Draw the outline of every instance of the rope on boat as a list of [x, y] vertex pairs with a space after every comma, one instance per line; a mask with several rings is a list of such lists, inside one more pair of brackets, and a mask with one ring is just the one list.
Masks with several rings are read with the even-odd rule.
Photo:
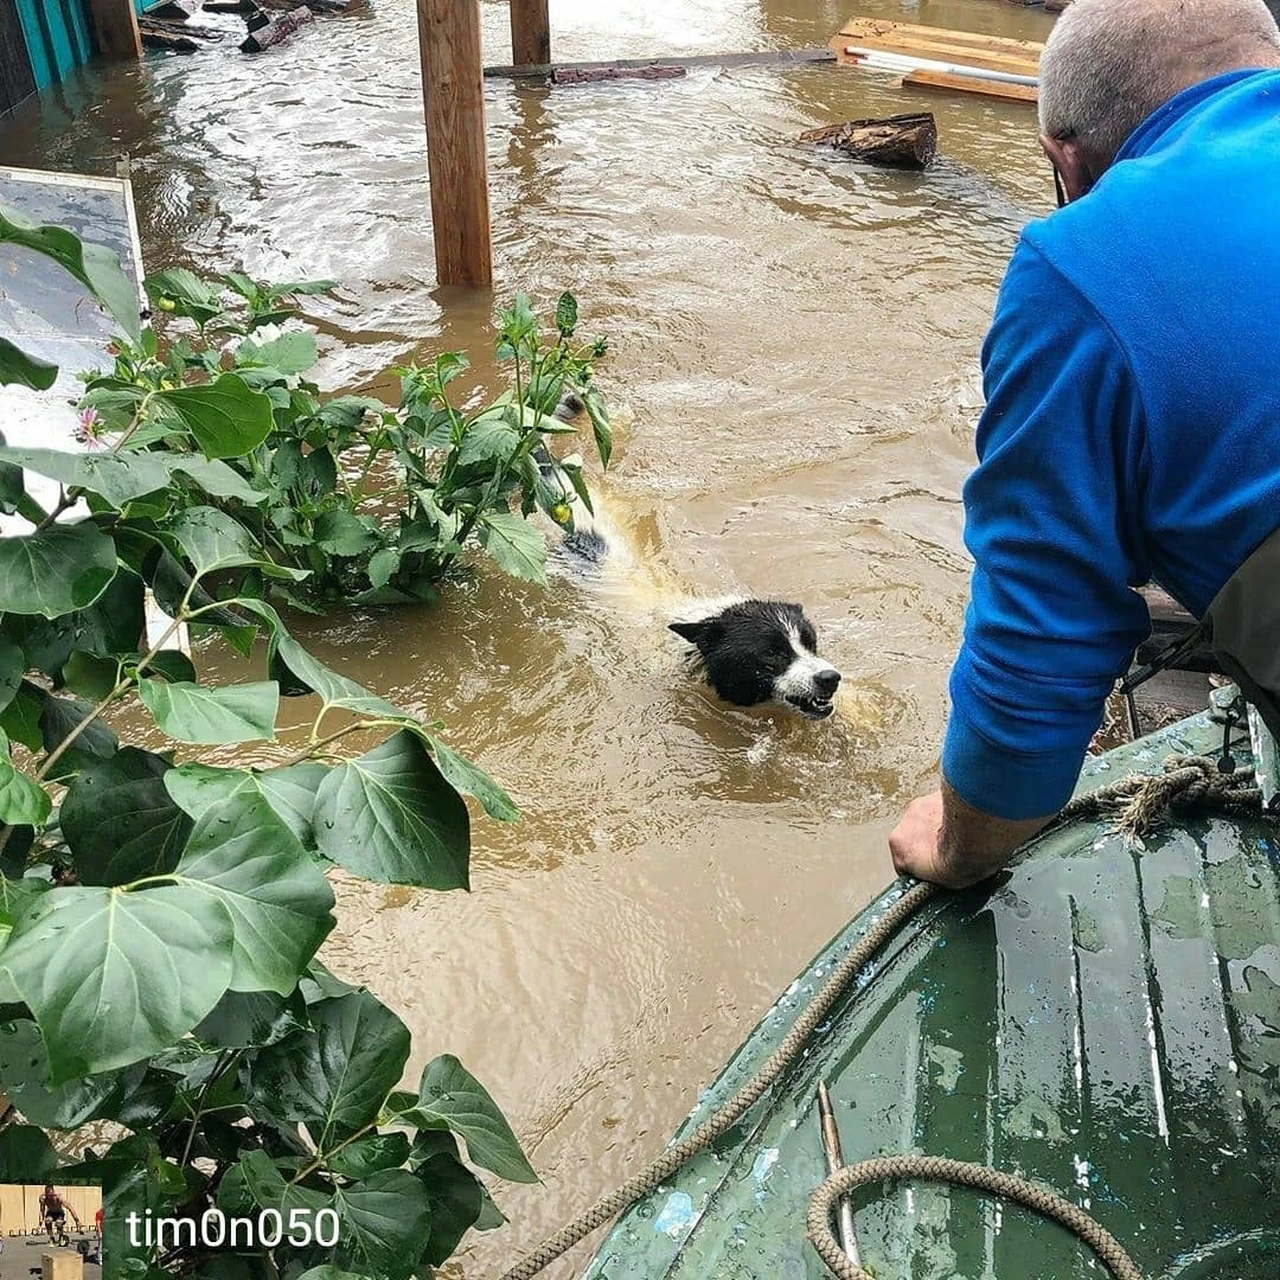
[[[720, 1109], [682, 1140], [670, 1146], [615, 1190], [550, 1237], [500, 1277], [504, 1280], [530, 1280], [598, 1227], [656, 1188], [739, 1120], [793, 1065], [817, 1028], [859, 972], [910, 918], [941, 892], [936, 885], [919, 881], [891, 906], [850, 949], [762, 1067]], [[870, 1274], [847, 1258], [830, 1227], [830, 1213], [837, 1200], [850, 1188], [891, 1178], [909, 1178], [956, 1183], [991, 1192], [1059, 1222], [1091, 1248], [1117, 1280], [1145, 1280], [1117, 1240], [1083, 1210], [1043, 1187], [989, 1167], [926, 1155], [883, 1156], [843, 1168], [820, 1185], [811, 1197], [806, 1222], [808, 1239], [838, 1280], [873, 1280]], [[1213, 808], [1239, 814], [1258, 814], [1261, 802], [1251, 769], [1221, 774], [1216, 761], [1204, 756], [1170, 756], [1161, 775], [1130, 775], [1070, 801], [1056, 822], [1119, 812], [1121, 832], [1143, 834], [1165, 812], [1194, 808]]]
[[857, 1187], [893, 1179], [923, 1180], [968, 1186], [1020, 1204], [1043, 1217], [1054, 1219], [1093, 1250], [1116, 1280], [1146, 1280], [1117, 1240], [1087, 1212], [1051, 1191], [1023, 1179], [985, 1166], [929, 1155], [900, 1155], [874, 1158], [846, 1166], [821, 1184], [810, 1199], [806, 1221], [806, 1235], [824, 1263], [838, 1280], [874, 1280], [870, 1273], [849, 1259], [831, 1229], [829, 1216], [840, 1196]]

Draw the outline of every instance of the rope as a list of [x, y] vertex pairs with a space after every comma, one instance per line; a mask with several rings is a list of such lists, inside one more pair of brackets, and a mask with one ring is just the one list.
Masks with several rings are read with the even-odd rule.
[[1171, 755], [1163, 761], [1163, 773], [1158, 775], [1131, 775], [1071, 800], [1058, 817], [1059, 822], [1081, 817], [1116, 816], [1119, 833], [1131, 839], [1147, 834], [1165, 814], [1205, 808], [1212, 808], [1241, 816], [1257, 814], [1261, 807], [1261, 796], [1252, 768], [1239, 768], [1229, 773], [1221, 772], [1216, 760], [1206, 756]]
[[1020, 1204], [1042, 1216], [1054, 1219], [1088, 1245], [1117, 1280], [1145, 1280], [1142, 1274], [1117, 1240], [1085, 1211], [1056, 1194], [1020, 1178], [983, 1166], [940, 1157], [907, 1155], [874, 1158], [839, 1170], [819, 1186], [809, 1201], [805, 1233], [824, 1263], [838, 1280], [874, 1280], [870, 1274], [847, 1257], [830, 1227], [830, 1215], [838, 1198], [857, 1187], [890, 1179], [915, 1179], [968, 1186]]
[[[545, 1241], [502, 1276], [500, 1280], [530, 1280], [586, 1236], [658, 1186], [733, 1125], [787, 1072], [851, 981], [906, 922], [940, 891], [935, 885], [919, 881], [890, 907], [849, 950], [760, 1070], [713, 1115], [682, 1140], [667, 1148], [628, 1180]], [[839, 1280], [871, 1280], [870, 1275], [847, 1259], [829, 1230], [830, 1205], [848, 1188], [893, 1177], [907, 1177], [954, 1182], [1003, 1196], [1060, 1222], [1093, 1249], [1117, 1280], [1144, 1280], [1118, 1242], [1084, 1211], [1043, 1188], [997, 1170], [933, 1156], [889, 1156], [846, 1167], [821, 1184], [811, 1199], [806, 1223], [810, 1241]], [[1136, 835], [1146, 831], [1164, 812], [1207, 806], [1235, 813], [1258, 813], [1261, 798], [1250, 769], [1222, 775], [1213, 759], [1201, 756], [1172, 756], [1165, 760], [1163, 775], [1130, 775], [1069, 802], [1057, 821], [1120, 812], [1120, 829]]]

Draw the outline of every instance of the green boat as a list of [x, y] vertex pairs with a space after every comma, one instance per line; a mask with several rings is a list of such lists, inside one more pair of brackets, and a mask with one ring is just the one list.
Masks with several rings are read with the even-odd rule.
[[[808, 1201], [828, 1173], [814, 1096], [821, 1081], [829, 1085], [846, 1164], [885, 1154], [928, 1153], [1001, 1169], [1045, 1186], [1083, 1208], [1120, 1240], [1144, 1277], [1161, 1280], [1277, 1280], [1280, 1276], [1280, 829], [1270, 817], [1187, 812], [1135, 843], [1105, 818], [1076, 818], [1040, 836], [995, 884], [930, 899], [858, 975], [790, 1069], [724, 1136], [621, 1216], [584, 1274], [584, 1280], [820, 1280], [830, 1274], [804, 1234]], [[862, 1264], [883, 1280], [1084, 1280], [1108, 1272], [1072, 1234], [1015, 1205], [961, 1187], [903, 1179], [852, 1192]], [[857, 916], [784, 993], [715, 1080], [672, 1142], [689, 1134], [761, 1068], [837, 963], [907, 890], [900, 882]], [[1217, 707], [1087, 762], [1078, 796], [1134, 773], [1160, 774], [1166, 756], [1223, 754], [1222, 698]], [[1254, 734], [1264, 801], [1270, 799], [1275, 754]], [[1247, 765], [1250, 737], [1238, 734], [1230, 749]]]

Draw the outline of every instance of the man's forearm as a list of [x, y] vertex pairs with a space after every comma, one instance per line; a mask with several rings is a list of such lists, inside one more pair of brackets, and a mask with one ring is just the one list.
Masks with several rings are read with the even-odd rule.
[[942, 786], [943, 820], [938, 852], [940, 877], [938, 882], [957, 888], [972, 884], [993, 874], [1005, 864], [1017, 849], [1050, 822], [1054, 815], [1022, 820], [1003, 819], [983, 812], [965, 802], [944, 779]]

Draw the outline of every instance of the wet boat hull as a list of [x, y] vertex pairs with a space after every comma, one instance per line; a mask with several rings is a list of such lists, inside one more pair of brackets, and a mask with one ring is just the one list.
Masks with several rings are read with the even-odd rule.
[[[905, 928], [840, 1003], [802, 1062], [723, 1139], [620, 1219], [585, 1274], [587, 1280], [675, 1277], [735, 1280], [817, 1279], [828, 1273], [803, 1237], [806, 1200], [825, 1175], [814, 1097], [819, 1080], [828, 1081], [848, 1163], [883, 1153], [924, 1152], [997, 1166], [1043, 1183], [1088, 1209], [1123, 1242], [1145, 1274], [1165, 1280], [1275, 1280], [1280, 1271], [1280, 840], [1272, 822], [1207, 815], [1149, 837], [1134, 849], [1100, 823], [1074, 822], [1039, 839], [995, 885], [933, 901]], [[857, 1197], [862, 1254], [880, 1276], [919, 1280], [1081, 1280], [1105, 1272], [1072, 1237], [1024, 1212], [957, 1188], [905, 1183]], [[705, 1095], [677, 1137], [702, 1120], [764, 1062], [831, 967], [903, 890], [896, 885], [851, 922], [771, 1009]], [[1202, 715], [1090, 763], [1080, 789], [1090, 789], [1129, 771], [1157, 772], [1166, 754], [1213, 751], [1222, 733]]]

